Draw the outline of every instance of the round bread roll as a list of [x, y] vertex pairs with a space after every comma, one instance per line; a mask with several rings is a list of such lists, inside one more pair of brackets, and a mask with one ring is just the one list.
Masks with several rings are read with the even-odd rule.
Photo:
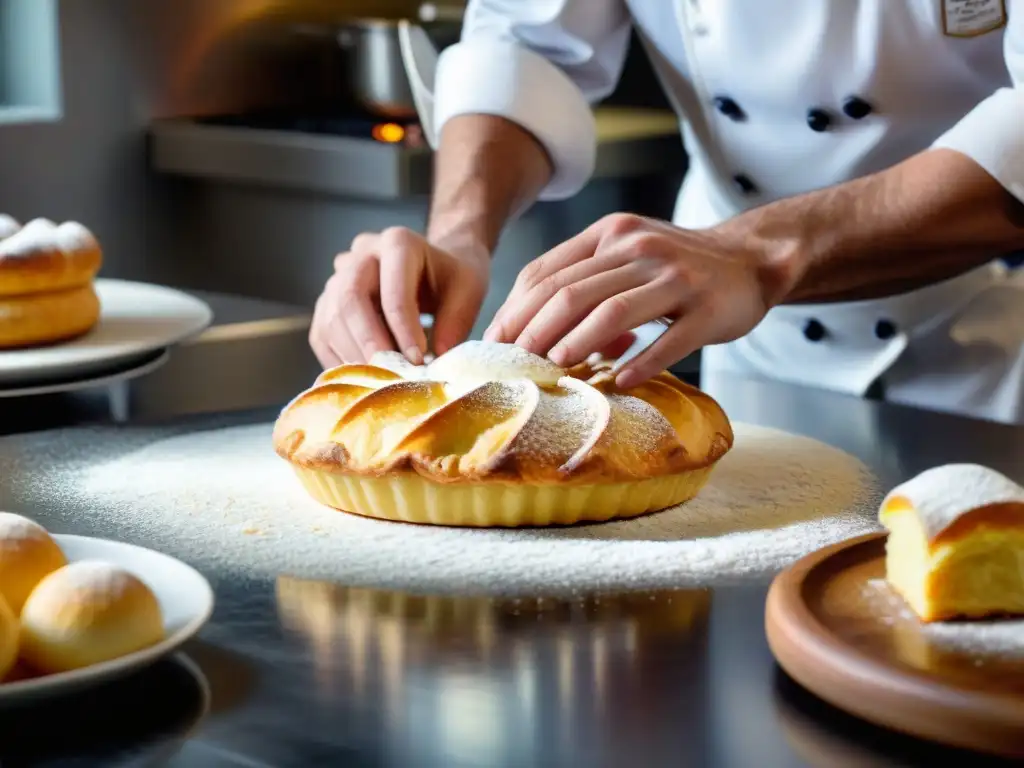
[[163, 621], [158, 601], [150, 588], [134, 575], [114, 564], [89, 560], [74, 562], [47, 576], [31, 594], [21, 613], [21, 656], [32, 667], [42, 672], [53, 673], [82, 668], [118, 658], [154, 645], [164, 638]]
[[15, 615], [4, 599], [0, 596], [0, 681], [4, 680], [12, 670], [18, 657], [19, 631], [18, 621]]
[[0, 296], [0, 349], [10, 349], [48, 344], [67, 340], [83, 335], [93, 328], [99, 320], [101, 306], [93, 285], [89, 284], [61, 291], [9, 297]]
[[58, 225], [51, 221], [40, 218], [32, 221], [0, 241], [0, 296], [19, 296], [60, 291], [89, 284], [102, 267], [102, 252], [99, 243], [87, 228], [76, 222], [68, 222]]
[[25, 602], [32, 591], [44, 577], [68, 563], [61, 549], [42, 526], [27, 518], [10, 513], [0, 512], [0, 594], [15, 616], [19, 615]]

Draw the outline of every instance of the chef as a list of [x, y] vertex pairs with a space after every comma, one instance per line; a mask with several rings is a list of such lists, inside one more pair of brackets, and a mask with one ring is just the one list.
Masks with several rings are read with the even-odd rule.
[[435, 190], [424, 236], [401, 228], [360, 235], [340, 257], [316, 309], [310, 341], [324, 365], [363, 360], [377, 350], [396, 348], [418, 363], [427, 347], [419, 312], [435, 314], [434, 346], [441, 353], [468, 335], [487, 291], [489, 260], [503, 225], [537, 200], [563, 200], [582, 189], [595, 167], [595, 126], [590, 105], [612, 91], [622, 68], [631, 28], [635, 28], [677, 113], [691, 162], [671, 223], [624, 214], [609, 215], [527, 265], [485, 334], [491, 340], [514, 342], [567, 366], [598, 350], [622, 350], [629, 330], [655, 320], [667, 330], [619, 369], [618, 383], [629, 387], [702, 347], [702, 384], [738, 374], [862, 395], [883, 391], [885, 400], [1008, 422], [1024, 423], [1024, 286], [1000, 259], [1024, 248], [1024, 0], [469, 0], [462, 41], [442, 52], [433, 80], [432, 108], [420, 116], [437, 153]]

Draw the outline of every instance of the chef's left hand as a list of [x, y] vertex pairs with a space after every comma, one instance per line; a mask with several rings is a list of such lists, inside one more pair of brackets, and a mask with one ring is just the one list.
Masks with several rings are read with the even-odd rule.
[[751, 331], [785, 292], [777, 273], [751, 240], [727, 229], [685, 230], [662, 222], [627, 214], [613, 214], [533, 261], [521, 272], [509, 296], [484, 335], [490, 341], [513, 342], [562, 366], [575, 365], [596, 351], [606, 349], [629, 330], [662, 317], [672, 323], [653, 344], [618, 370], [616, 382], [622, 388], [635, 386], [703, 346], [731, 341]]

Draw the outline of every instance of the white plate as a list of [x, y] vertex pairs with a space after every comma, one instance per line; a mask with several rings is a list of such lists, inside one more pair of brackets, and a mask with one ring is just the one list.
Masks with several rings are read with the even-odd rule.
[[207, 303], [178, 290], [149, 284], [99, 278], [95, 283], [101, 304], [101, 317], [97, 327], [87, 334], [72, 341], [47, 347], [0, 352], [0, 386], [11, 386], [28, 381], [39, 382], [48, 379], [95, 376], [97, 372], [130, 358], [171, 346], [201, 332], [212, 322], [213, 314]]
[[88, 559], [99, 559], [119, 565], [143, 580], [156, 594], [164, 617], [166, 639], [158, 644], [124, 657], [83, 669], [17, 682], [0, 684], [0, 705], [60, 695], [131, 673], [151, 664], [174, 651], [199, 631], [211, 616], [214, 604], [213, 589], [201, 574], [189, 566], [167, 555], [140, 547], [113, 541], [70, 535], [53, 535], [70, 562]]
[[152, 372], [163, 366], [170, 359], [170, 350], [164, 349], [154, 354], [150, 353], [140, 358], [134, 358], [109, 371], [101, 371], [88, 378], [74, 378], [57, 380], [42, 384], [28, 382], [8, 388], [0, 387], [0, 398], [10, 398], [64, 393], [108, 386], [119, 382], [132, 380]]

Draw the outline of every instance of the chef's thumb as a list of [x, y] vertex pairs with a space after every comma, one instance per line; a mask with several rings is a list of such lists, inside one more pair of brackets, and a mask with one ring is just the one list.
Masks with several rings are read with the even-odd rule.
[[452, 284], [441, 299], [434, 317], [433, 336], [434, 353], [439, 356], [465, 340], [471, 331], [481, 304], [481, 299], [477, 294], [477, 288], [470, 282]]

